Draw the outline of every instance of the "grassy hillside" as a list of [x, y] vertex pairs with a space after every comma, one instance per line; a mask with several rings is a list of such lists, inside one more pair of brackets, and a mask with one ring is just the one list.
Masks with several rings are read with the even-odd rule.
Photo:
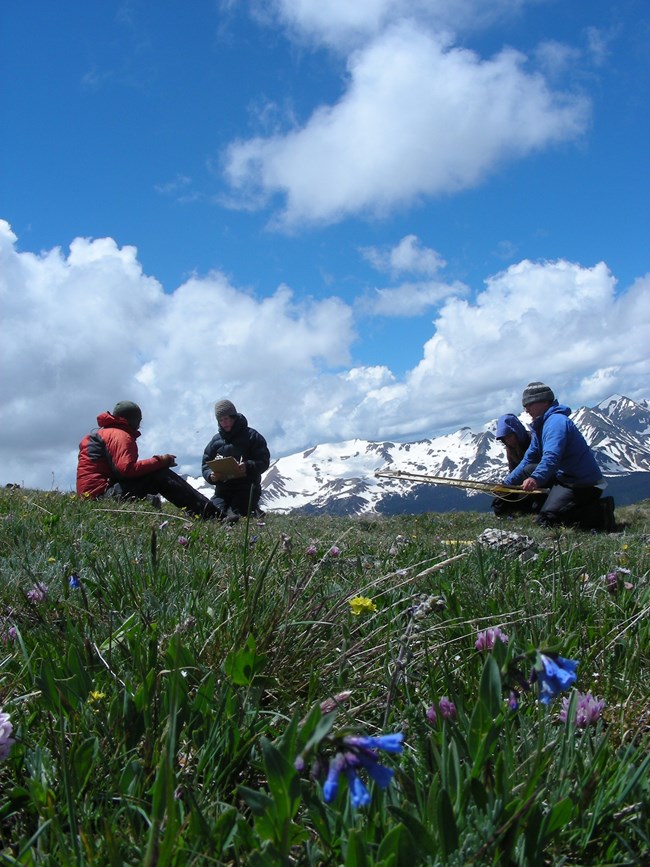
[[[488, 513], [427, 514], [370, 519], [274, 516], [229, 527], [187, 521], [172, 506], [154, 513], [145, 506], [80, 502], [67, 495], [3, 489], [0, 493], [0, 552], [3, 580], [0, 613], [0, 864], [340, 865], [493, 864], [644, 864], [650, 857], [650, 500], [616, 511], [621, 532], [607, 536], [568, 531], [547, 534], [527, 520], [498, 522]], [[368, 741], [349, 738], [402, 732], [403, 739]], [[516, 536], [483, 533], [491, 527]]]

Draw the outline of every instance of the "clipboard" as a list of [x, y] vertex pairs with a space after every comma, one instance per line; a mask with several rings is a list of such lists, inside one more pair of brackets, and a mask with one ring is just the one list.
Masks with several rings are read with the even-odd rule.
[[206, 461], [206, 465], [210, 468], [210, 470], [223, 476], [226, 481], [232, 478], [239, 477], [239, 470], [240, 464], [234, 457], [228, 456]]

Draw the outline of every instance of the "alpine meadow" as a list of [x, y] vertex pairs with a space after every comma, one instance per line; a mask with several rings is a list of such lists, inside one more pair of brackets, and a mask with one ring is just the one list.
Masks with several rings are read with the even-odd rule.
[[144, 503], [87, 502], [70, 495], [12, 487], [0, 491], [2, 578], [0, 754], [0, 863], [8, 865], [410, 865], [642, 865], [650, 859], [650, 500], [618, 509], [616, 533], [545, 532], [526, 516], [511, 521], [476, 512], [350, 517], [267, 514], [232, 526], [189, 520], [168, 505], [154, 512]]

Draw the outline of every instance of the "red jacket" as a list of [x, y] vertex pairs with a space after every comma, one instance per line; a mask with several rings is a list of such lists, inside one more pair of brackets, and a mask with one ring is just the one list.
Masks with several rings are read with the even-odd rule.
[[143, 460], [138, 460], [138, 451], [136, 440], [140, 435], [139, 431], [131, 427], [125, 419], [106, 412], [96, 417], [99, 429], [87, 435], [80, 443], [78, 460], [76, 490], [79, 497], [85, 496], [94, 499], [101, 496], [110, 486], [122, 478], [131, 478], [143, 476], [169, 465], [162, 456], [156, 456]]

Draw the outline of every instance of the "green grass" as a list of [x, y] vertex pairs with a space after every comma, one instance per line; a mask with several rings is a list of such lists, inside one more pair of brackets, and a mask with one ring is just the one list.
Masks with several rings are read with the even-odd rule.
[[[548, 535], [526, 518], [498, 523], [488, 512], [369, 518], [273, 516], [230, 527], [186, 521], [171, 506], [156, 514], [142, 504], [109, 506], [54, 493], [4, 489], [0, 494], [0, 554], [3, 577], [0, 622], [0, 706], [10, 716], [15, 742], [0, 768], [0, 864], [62, 865], [185, 864], [453, 865], [644, 864], [650, 857], [650, 501], [616, 511], [622, 530], [607, 537], [568, 530]], [[396, 774], [385, 791], [371, 784], [372, 801], [363, 809], [352, 809], [345, 780], [329, 805], [312, 763], [331, 758], [346, 730], [370, 734], [403, 731], [404, 752], [381, 758]], [[583, 729], [560, 721], [561, 695], [544, 707], [534, 684], [527, 689], [537, 648], [579, 660], [577, 689], [605, 700], [601, 719]], [[536, 557], [528, 559], [474, 541], [489, 526], [525, 534], [534, 541]], [[498, 625], [510, 637], [487, 654], [475, 650], [477, 631]], [[371, 599], [376, 609], [354, 616], [348, 601], [357, 594]], [[437, 704], [444, 695], [456, 704], [456, 719], [443, 720]], [[339, 695], [336, 714], [323, 716], [318, 705]], [[48, 588], [43, 599], [31, 600], [27, 593], [42, 583]], [[609, 590], [604, 576], [619, 568], [619, 584]], [[305, 752], [305, 770], [295, 771], [294, 760]], [[432, 703], [439, 711], [434, 724], [425, 715]], [[507, 699], [516, 690], [519, 708], [511, 711]]]

